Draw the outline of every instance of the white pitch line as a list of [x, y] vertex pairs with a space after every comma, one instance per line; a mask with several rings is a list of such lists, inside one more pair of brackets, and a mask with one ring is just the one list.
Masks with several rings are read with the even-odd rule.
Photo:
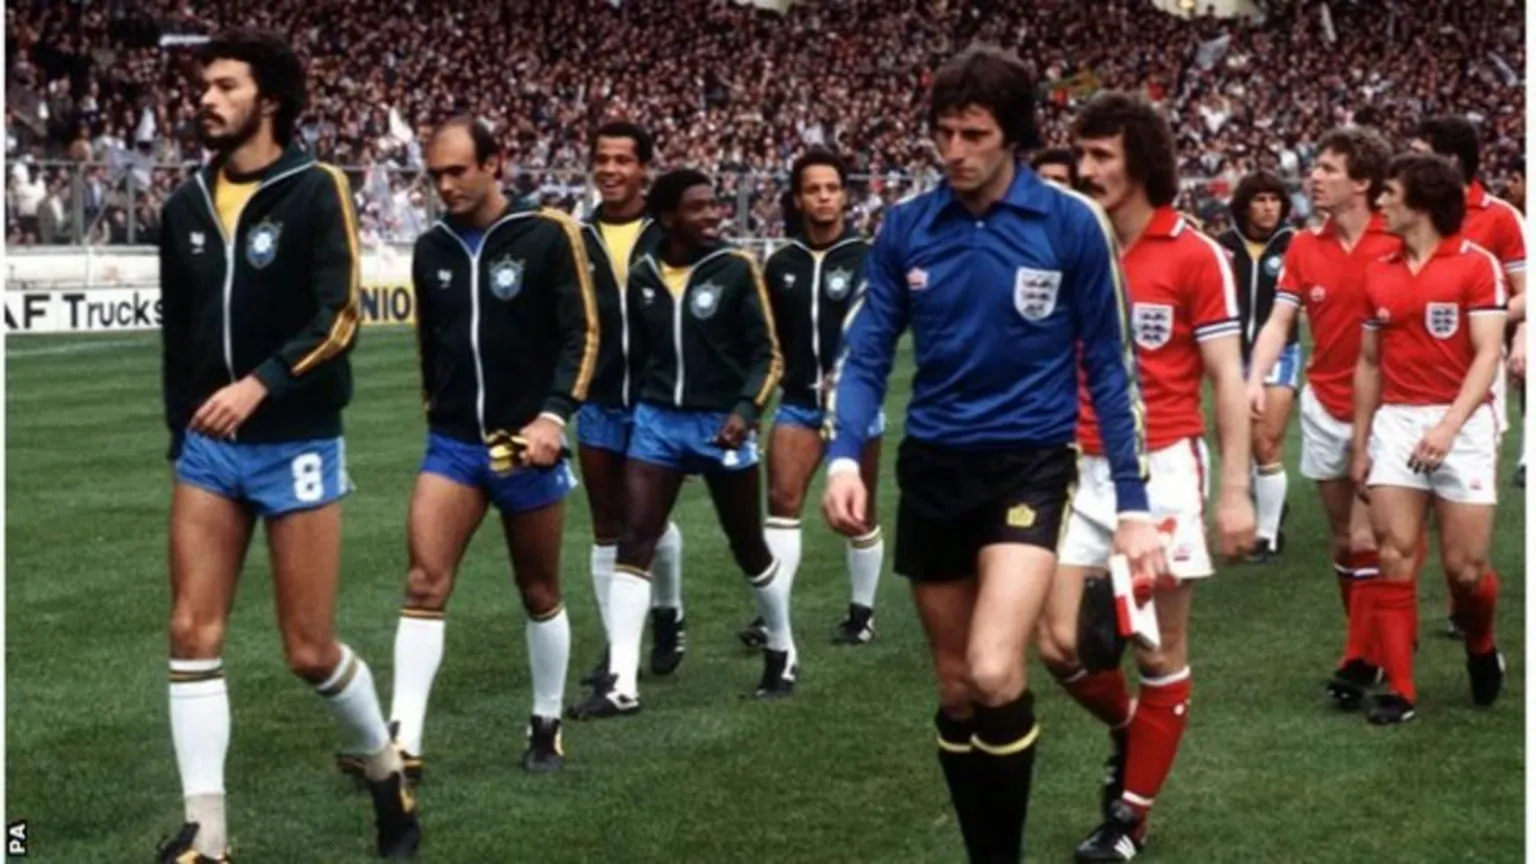
[[4, 356], [9, 358], [77, 354], [135, 346], [148, 346], [156, 343], [145, 339], [137, 340], [112, 340], [75, 343], [36, 348], [12, 348], [8, 346]]

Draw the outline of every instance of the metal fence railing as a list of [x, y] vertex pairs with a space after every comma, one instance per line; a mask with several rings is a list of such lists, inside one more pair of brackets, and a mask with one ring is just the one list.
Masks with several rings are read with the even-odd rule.
[[[165, 200], [196, 166], [131, 160], [114, 162], [21, 161], [6, 165], [6, 247], [40, 245], [109, 247], [154, 245], [158, 238], [160, 210]], [[365, 246], [411, 243], [438, 216], [438, 203], [425, 172], [388, 165], [341, 166], [350, 179]], [[786, 172], [721, 172], [715, 175], [721, 200], [728, 206], [724, 233], [734, 238], [770, 238], [782, 234], [781, 200], [789, 179]], [[512, 168], [505, 181], [513, 197], [563, 209], [585, 217], [598, 200], [585, 172], [577, 170], [544, 170]], [[850, 216], [857, 230], [873, 233], [885, 208], [907, 196], [930, 188], [940, 177], [935, 171], [919, 176], [894, 172], [878, 175], [853, 175], [849, 181]], [[1180, 207], [1214, 229], [1222, 226], [1232, 181], [1227, 178], [1186, 178]], [[1306, 216], [1306, 202], [1297, 185], [1294, 197], [1299, 217]]]

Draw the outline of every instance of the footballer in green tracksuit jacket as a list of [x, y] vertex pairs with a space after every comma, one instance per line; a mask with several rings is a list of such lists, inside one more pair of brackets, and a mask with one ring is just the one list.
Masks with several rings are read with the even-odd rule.
[[[654, 154], [654, 141], [645, 129], [629, 121], [617, 120], [601, 124], [593, 137], [590, 154], [592, 183], [601, 195], [601, 203], [582, 228], [591, 265], [603, 334], [589, 397], [577, 414], [578, 455], [591, 518], [592, 538], [589, 560], [594, 594], [606, 634], [607, 601], [625, 509], [624, 468], [633, 422], [635, 388], [631, 379], [628, 285], [629, 272], [658, 244], [663, 227], [649, 215], [644, 194], [645, 174]], [[670, 521], [656, 547], [652, 570], [653, 586], [651, 673], [660, 676], [671, 675], [682, 661], [686, 648], [686, 626], [683, 615], [681, 583], [682, 534], [675, 522]], [[582, 686], [597, 686], [609, 673], [605, 639], [603, 655], [581, 680]]]
[[[807, 489], [824, 456], [823, 427], [828, 384], [841, 346], [844, 320], [859, 294], [869, 242], [846, 227], [846, 165], [834, 154], [814, 149], [795, 160], [785, 213], [799, 230], [766, 260], [765, 273], [786, 366], [768, 448], [768, 515], [764, 537], [792, 582], [801, 558], [801, 516]], [[877, 494], [870, 492], [869, 531], [846, 539], [845, 554], [851, 593], [847, 614], [834, 630], [834, 643], [859, 646], [874, 638], [874, 602], [883, 561], [884, 543], [873, 504]], [[861, 455], [861, 470], [867, 489], [877, 489], [885, 417], [881, 411], [868, 431]], [[762, 620], [756, 620], [737, 635], [753, 648], [767, 642]]]
[[577, 483], [567, 461], [563, 428], [587, 396], [597, 360], [600, 328], [588, 261], [576, 220], [556, 210], [512, 206], [499, 186], [502, 158], [496, 138], [475, 118], [460, 115], [437, 127], [426, 149], [427, 170], [448, 215], [417, 239], [412, 264], [422, 385], [426, 395], [428, 441], [411, 501], [408, 531], [410, 562], [395, 643], [396, 668], [390, 716], [409, 761], [420, 771], [427, 697], [443, 654], [446, 607], [455, 586], [455, 569], [491, 504], [496, 506], [525, 613], [532, 694], [523, 769], [542, 773], [564, 767], [560, 729], [571, 634], [559, 579], [566, 498]]
[[611, 717], [638, 711], [639, 644], [650, 602], [653, 555], [685, 474], [703, 474], [737, 563], [753, 585], [771, 637], [757, 694], [763, 698], [791, 694], [796, 670], [788, 616], [788, 579], [778, 579], [778, 565], [763, 539], [755, 427], [782, 374], [782, 360], [766, 290], [758, 266], [749, 255], [718, 240], [720, 214], [711, 179], [696, 170], [678, 170], [661, 176], [652, 188], [649, 205], [665, 231], [660, 246], [637, 265], [629, 279], [630, 347], [638, 399], [625, 469], [626, 511], [609, 598], [610, 677], [571, 713], [580, 718]]
[[170, 725], [185, 810], [181, 831], [158, 849], [156, 861], [228, 862], [224, 770], [230, 740], [231, 710], [221, 657], [231, 604], [258, 518], [264, 521], [277, 620], [289, 669], [313, 687], [338, 721], [347, 755], [358, 762], [372, 793], [379, 855], [412, 858], [421, 839], [416, 804], [383, 716], [368, 665], [337, 638], [334, 621], [342, 549], [341, 498], [350, 492], [341, 417], [353, 391], [348, 354], [356, 343], [361, 265], [357, 220], [348, 178], [291, 143], [306, 94], [305, 68], [282, 36], [266, 31], [240, 29], [219, 34], [200, 47], [200, 132], [214, 158], [172, 194], [162, 210], [159, 252], [162, 312], [162, 388], [175, 479], [170, 514]]

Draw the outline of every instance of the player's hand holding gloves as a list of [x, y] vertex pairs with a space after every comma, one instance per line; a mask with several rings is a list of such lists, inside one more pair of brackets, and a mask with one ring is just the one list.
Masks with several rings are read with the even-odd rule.
[[[559, 458], [570, 455], [567, 449], [563, 446], [558, 425], [546, 418], [540, 418], [516, 434], [503, 430], [494, 430], [486, 435], [486, 444], [489, 451], [492, 471], [504, 477], [523, 467], [547, 468], [553, 466]], [[552, 444], [547, 435], [552, 431], [553, 437]]]
[[267, 387], [254, 375], [249, 375], [237, 382], [225, 386], [213, 394], [198, 410], [189, 423], [190, 429], [214, 438], [225, 439], [233, 437], [239, 426], [247, 420], [267, 394]]
[[546, 416], [540, 416], [520, 431], [519, 436], [527, 446], [522, 463], [534, 467], [545, 468], [553, 466], [562, 455], [563, 441], [562, 428], [557, 422]]
[[1139, 517], [1119, 518], [1113, 541], [1113, 552], [1126, 556], [1138, 596], [1145, 592], [1148, 597], [1158, 578], [1169, 572], [1162, 537], [1149, 517]]

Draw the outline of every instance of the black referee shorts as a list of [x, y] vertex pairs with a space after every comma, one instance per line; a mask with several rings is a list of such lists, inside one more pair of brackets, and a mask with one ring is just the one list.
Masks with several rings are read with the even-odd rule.
[[899, 496], [894, 571], [914, 581], [946, 581], [975, 577], [980, 549], [995, 542], [1033, 545], [1055, 553], [1077, 475], [1077, 451], [1070, 446], [959, 451], [906, 437], [899, 447], [897, 466]]

